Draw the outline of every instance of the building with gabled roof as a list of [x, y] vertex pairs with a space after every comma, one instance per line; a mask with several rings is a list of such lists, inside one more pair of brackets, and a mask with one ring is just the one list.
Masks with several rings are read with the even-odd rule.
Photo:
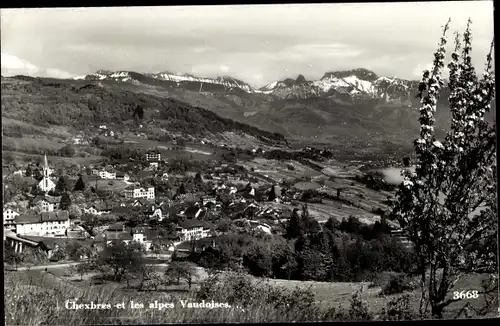
[[69, 211], [60, 211], [44, 212], [37, 214], [31, 211], [15, 217], [16, 230], [16, 234], [40, 236], [64, 236], [66, 229], [70, 227]]

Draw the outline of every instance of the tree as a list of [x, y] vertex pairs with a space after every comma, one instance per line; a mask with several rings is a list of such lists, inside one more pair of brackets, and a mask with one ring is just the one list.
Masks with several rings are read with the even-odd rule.
[[69, 157], [74, 157], [76, 153], [75, 149], [74, 148], [71, 144], [67, 144], [69, 145], [66, 145], [59, 150], [59, 154], [62, 156]]
[[274, 201], [276, 198], [276, 196], [275, 185], [273, 185], [269, 192], [268, 200], [270, 201]]
[[177, 190], [177, 194], [186, 194], [186, 187], [184, 183], [181, 183], [181, 184]]
[[126, 273], [138, 270], [144, 265], [144, 250], [140, 244], [134, 243], [126, 244], [120, 241], [106, 247], [101, 253], [98, 260], [100, 264], [109, 266], [113, 272], [115, 280], [119, 282]]
[[202, 184], [203, 180], [202, 181], [201, 173], [200, 172], [196, 173], [196, 174], [193, 181], [194, 181], [194, 183], [198, 185]]
[[86, 187], [84, 180], [83, 182], [83, 177], [81, 174], [80, 176], [76, 183], [74, 187], [74, 191], [84, 191]]
[[70, 207], [71, 203], [71, 199], [68, 192], [64, 192], [61, 198], [60, 205], [60, 209], [62, 210], [66, 210]]
[[13, 265], [14, 267], [17, 272], [18, 266], [22, 261], [23, 259], [22, 254], [17, 252], [9, 245], [10, 246], [5, 246], [4, 254], [5, 254], [4, 258], [4, 262], [7, 264]]
[[302, 205], [302, 212], [299, 216], [298, 209], [294, 209], [292, 215], [286, 228], [286, 238], [290, 239], [302, 237], [308, 234], [312, 234], [321, 230], [319, 223], [313, 218], [309, 216], [308, 208], [307, 205]]
[[67, 191], [67, 185], [65, 179], [64, 180], [63, 176], [60, 176], [56, 184], [55, 190], [59, 193], [63, 193], [63, 192]]
[[[422, 291], [420, 305], [420, 315], [427, 313], [429, 303], [433, 317], [441, 317], [445, 308], [451, 303], [460, 300], [447, 296], [464, 273], [477, 272], [492, 272], [496, 265], [496, 218], [497, 214], [496, 199], [496, 145], [495, 124], [491, 125], [484, 118], [494, 97], [494, 78], [492, 70], [492, 44], [482, 79], [477, 78], [471, 62], [471, 36], [469, 19], [463, 38], [464, 46], [461, 50], [461, 38], [456, 34], [455, 47], [449, 66], [449, 104], [452, 115], [451, 127], [443, 142], [436, 139], [433, 127], [439, 92], [444, 85], [441, 73], [444, 63], [446, 38], [449, 22], [445, 27], [435, 58], [432, 72], [425, 71], [419, 88], [422, 105], [420, 119], [421, 128], [420, 137], [415, 141], [416, 167], [415, 172], [403, 171], [404, 181], [399, 187], [393, 207], [393, 213], [414, 245]], [[480, 214], [470, 215], [482, 205], [483, 210]]]
[[91, 265], [87, 262], [81, 262], [79, 263], [70, 267], [71, 271], [72, 271], [80, 275], [80, 281], [84, 280], [83, 279], [83, 275], [89, 271], [91, 270]]
[[81, 218], [82, 214], [82, 211], [79, 206], [73, 203], [68, 207], [68, 210], [69, 214], [72, 219], [77, 219]]
[[190, 262], [182, 261], [173, 261], [169, 266], [165, 272], [165, 276], [170, 279], [176, 279], [178, 285], [181, 279], [185, 279], [188, 284], [190, 290], [191, 288], [193, 279], [196, 275], [196, 269], [194, 264]]
[[33, 174], [32, 170], [30, 166], [29, 165], [26, 169], [25, 174], [26, 177], [31, 177]]

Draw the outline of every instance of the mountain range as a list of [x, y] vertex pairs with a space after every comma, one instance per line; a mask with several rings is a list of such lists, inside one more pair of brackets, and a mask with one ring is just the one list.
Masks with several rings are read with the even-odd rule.
[[[252, 126], [268, 132], [281, 134], [293, 142], [341, 147], [354, 151], [375, 151], [382, 148], [393, 151], [411, 149], [413, 140], [418, 136], [420, 125], [418, 121], [420, 101], [416, 96], [419, 82], [392, 77], [380, 76], [369, 70], [361, 68], [351, 70], [327, 72], [318, 80], [307, 80], [303, 75], [273, 82], [259, 88], [255, 88], [245, 82], [229, 76], [212, 78], [167, 72], [151, 73], [142, 73], [130, 71], [109, 71], [101, 70], [96, 73], [72, 79], [51, 79], [59, 82], [63, 82], [77, 89], [84, 87], [96, 87], [110, 94], [114, 92], [125, 92], [152, 96], [160, 101], [173, 100], [211, 111], [221, 117]], [[435, 127], [438, 138], [443, 137], [448, 128], [451, 115], [448, 107], [447, 90], [445, 87], [438, 102]], [[494, 109], [487, 118], [494, 119]]]
[[120, 71], [114, 72], [101, 70], [96, 73], [77, 78], [92, 81], [109, 81], [158, 84], [153, 80], [161, 81], [166, 86], [204, 93], [239, 94], [262, 94], [269, 100], [290, 99], [325, 98], [332, 97], [349, 98], [353, 99], [367, 97], [381, 99], [388, 101], [408, 101], [419, 82], [389, 77], [381, 77], [366, 69], [361, 68], [346, 71], [326, 72], [320, 80], [307, 81], [303, 75], [299, 75], [296, 79], [288, 78], [281, 80], [275, 81], [257, 89], [242, 81], [229, 76], [225, 76], [213, 78], [195, 76], [188, 74], [175, 74], [170, 72], [148, 73], [143, 74], [127, 71]]

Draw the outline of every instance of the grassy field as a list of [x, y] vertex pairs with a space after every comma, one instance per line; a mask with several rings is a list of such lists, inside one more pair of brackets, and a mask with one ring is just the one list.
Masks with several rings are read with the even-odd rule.
[[[194, 300], [198, 286], [194, 286], [191, 292], [187, 291], [185, 286], [174, 286], [153, 291], [139, 291], [126, 288], [125, 284], [110, 282], [94, 286], [86, 280], [80, 281], [74, 275], [70, 281], [63, 271], [56, 272], [52, 269], [47, 273], [41, 271], [19, 272], [6, 272], [5, 280], [6, 325], [19, 325], [62, 324], [75, 325], [113, 323], [157, 323], [167, 320], [172, 323], [213, 322], [252, 322], [334, 320], [322, 314], [314, 316], [304, 315], [302, 311], [294, 311], [284, 314], [271, 305], [260, 302], [248, 307], [233, 307], [222, 309], [188, 309], [180, 307], [179, 300]], [[337, 283], [307, 282], [251, 278], [256, 286], [265, 284], [291, 291], [297, 288], [310, 289], [314, 294], [314, 301], [319, 311], [327, 311], [332, 308], [344, 311], [348, 311], [353, 293], [363, 287], [361, 297], [369, 311], [377, 315], [391, 299], [399, 298], [400, 294], [388, 296], [379, 296], [380, 287], [370, 287], [368, 283]], [[67, 310], [64, 305], [65, 301], [72, 298], [78, 298], [81, 303], [108, 303], [113, 306], [108, 310]], [[467, 277], [458, 283], [455, 289], [459, 291], [464, 290], [479, 289], [481, 280], [486, 276], [475, 274]], [[454, 303], [447, 310], [445, 317], [456, 318], [456, 315], [468, 301], [475, 307], [480, 307], [483, 303], [483, 298], [472, 300], [465, 300]], [[130, 301], [145, 304], [145, 309], [119, 309], [115, 305], [124, 301], [128, 306]], [[156, 301], [175, 303], [175, 309], [165, 309], [149, 308], [149, 303]], [[416, 311], [419, 303], [419, 289], [407, 293], [410, 297], [411, 308]], [[496, 311], [494, 306], [488, 316], [494, 316]], [[219, 298], [224, 298], [224, 293], [218, 293]]]
[[[121, 180], [97, 180], [97, 185], [98, 189], [110, 191], [120, 192], [122, 191], [130, 185]], [[92, 184], [95, 185], [95, 183]]]

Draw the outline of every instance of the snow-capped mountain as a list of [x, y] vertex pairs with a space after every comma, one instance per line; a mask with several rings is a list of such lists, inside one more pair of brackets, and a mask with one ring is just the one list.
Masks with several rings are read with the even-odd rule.
[[319, 97], [320, 95], [319, 89], [312, 81], [307, 81], [303, 75], [299, 75], [296, 80], [288, 78], [282, 81], [276, 81], [265, 86], [255, 91], [262, 93], [273, 96], [279, 98], [285, 99], [302, 98]]
[[167, 72], [151, 73], [141, 73], [126, 71], [119, 71], [113, 72], [104, 70], [100, 70], [93, 74], [85, 76], [86, 80], [125, 82], [140, 84], [148, 84], [173, 88], [180, 88], [202, 93], [223, 95], [227, 94], [252, 96], [252, 94], [260, 95], [269, 100], [284, 99], [333, 98], [358, 100], [367, 98], [388, 101], [399, 100], [403, 102], [409, 100], [418, 87], [418, 82], [389, 77], [381, 77], [369, 70], [362, 68], [352, 70], [327, 72], [318, 80], [307, 81], [303, 75], [299, 75], [296, 79], [288, 78], [276, 81], [257, 89], [242, 81], [229, 76], [218, 77], [214, 78], [194, 76], [189, 74], [183, 74]]
[[329, 97], [339, 93], [353, 97], [363, 97], [378, 98], [386, 100], [402, 99], [406, 100], [411, 93], [415, 91], [418, 82], [405, 80], [396, 78], [382, 77], [377, 76], [374, 72], [362, 68], [347, 71], [327, 72], [321, 79], [313, 81], [306, 81], [301, 74], [294, 83], [292, 79], [286, 79], [283, 81], [275, 81], [259, 89], [258, 91], [284, 99], [295, 98], [322, 97]]
[[[187, 82], [193, 82], [200, 83], [221, 85], [227, 88], [238, 88], [248, 93], [253, 93], [254, 91], [253, 87], [242, 81], [235, 78], [229, 76], [225, 76], [213, 78], [203, 77], [199, 77], [188, 74], [175, 74], [168, 72], [161, 72], [157, 73], [150, 73], [145, 75], [161, 80], [170, 81], [178, 83]], [[201, 91], [203, 91], [203, 87], [201, 84]]]

